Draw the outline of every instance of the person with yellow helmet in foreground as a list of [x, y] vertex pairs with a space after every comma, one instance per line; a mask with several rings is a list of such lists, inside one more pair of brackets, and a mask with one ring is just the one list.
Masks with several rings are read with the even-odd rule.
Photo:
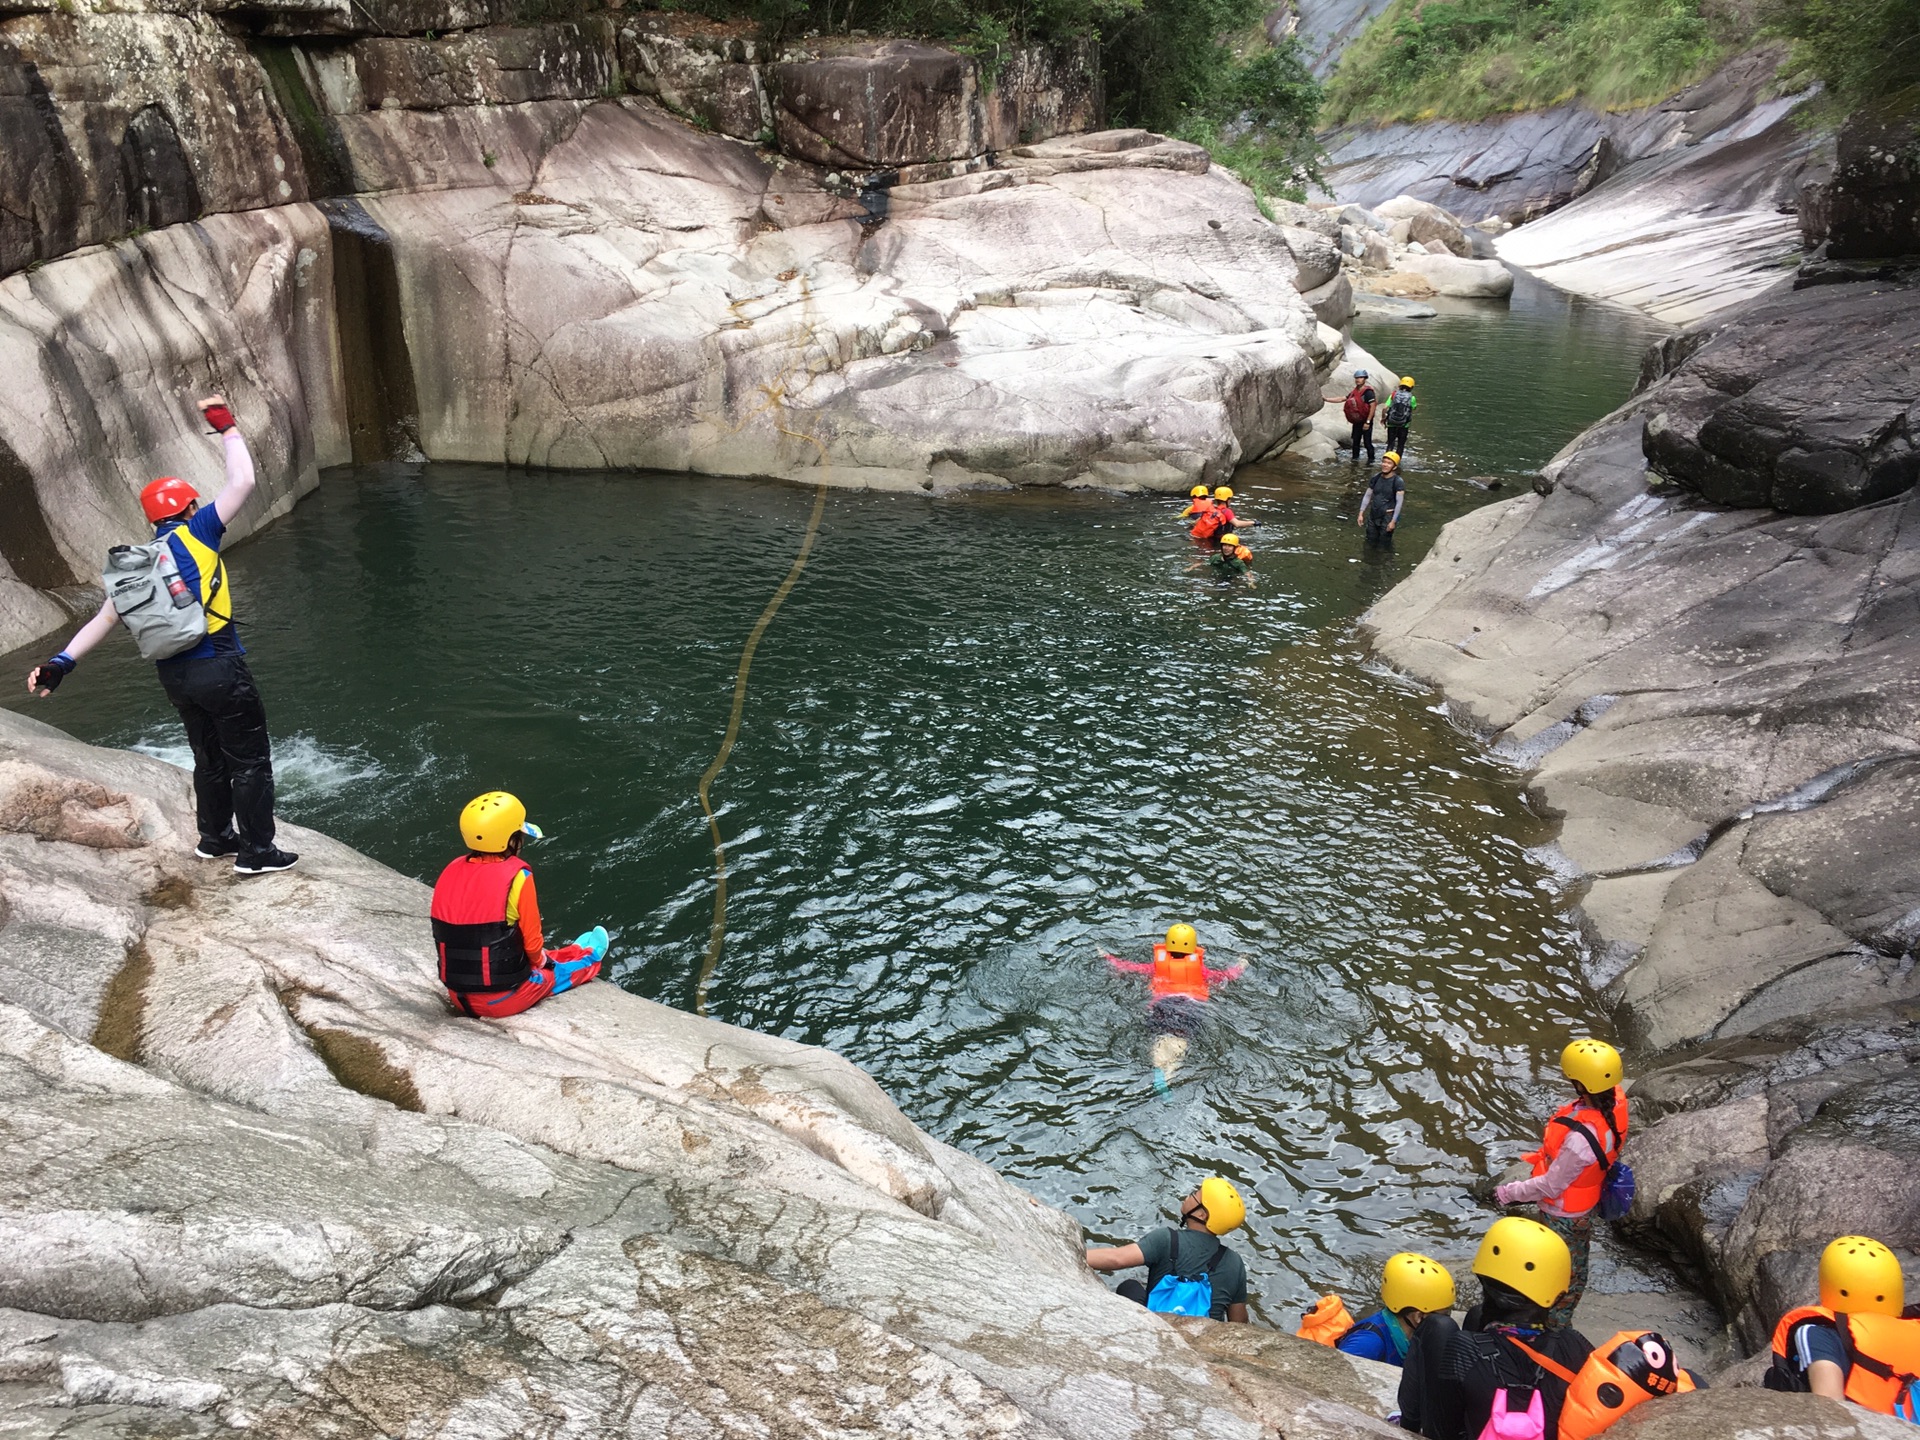
[[1412, 1337], [1431, 1316], [1450, 1313], [1457, 1299], [1452, 1273], [1437, 1261], [1415, 1252], [1401, 1252], [1389, 1258], [1384, 1269], [1380, 1288], [1381, 1308], [1354, 1322], [1337, 1295], [1323, 1296], [1306, 1314], [1296, 1335], [1323, 1343], [1348, 1354], [1396, 1366], [1403, 1365]]
[[1355, 524], [1365, 527], [1365, 542], [1378, 547], [1392, 546], [1394, 532], [1404, 504], [1405, 482], [1399, 470], [1401, 456], [1396, 450], [1390, 449], [1382, 456], [1380, 470], [1370, 479], [1363, 494]]
[[476, 797], [461, 811], [460, 830], [468, 851], [447, 864], [434, 887], [430, 912], [440, 976], [454, 1009], [474, 1018], [503, 1018], [522, 1013], [544, 999], [595, 979], [610, 942], [606, 929], [597, 927], [566, 947], [546, 951], [532, 870], [519, 854], [526, 840], [543, 838], [541, 829], [528, 820], [523, 802], [507, 792], [493, 791]]
[[1222, 536], [1219, 547], [1208, 559], [1209, 567], [1216, 576], [1223, 579], [1250, 578], [1249, 571], [1252, 553], [1242, 542], [1239, 534], [1230, 532]]
[[1164, 943], [1154, 946], [1152, 963], [1133, 962], [1108, 952], [1104, 957], [1115, 969], [1150, 976], [1150, 997], [1146, 1025], [1153, 1038], [1151, 1057], [1156, 1091], [1163, 1092], [1182, 1063], [1191, 1042], [1203, 1023], [1211, 985], [1231, 981], [1244, 972], [1244, 966], [1236, 965], [1224, 970], [1208, 969], [1193, 925], [1177, 922], [1166, 931]]
[[1115, 1292], [1160, 1313], [1209, 1316], [1214, 1319], [1248, 1324], [1246, 1268], [1243, 1261], [1219, 1239], [1245, 1222], [1245, 1206], [1236, 1188], [1223, 1177], [1211, 1177], [1180, 1203], [1181, 1225], [1155, 1230], [1129, 1245], [1089, 1248], [1085, 1258], [1092, 1269], [1105, 1273], [1146, 1266], [1147, 1279], [1121, 1281]]
[[1572, 1256], [1572, 1273], [1564, 1294], [1553, 1308], [1549, 1324], [1567, 1326], [1586, 1287], [1593, 1222], [1628, 1132], [1628, 1103], [1621, 1085], [1624, 1067], [1618, 1051], [1610, 1044], [1591, 1038], [1573, 1040], [1562, 1050], [1561, 1069], [1574, 1088], [1574, 1098], [1554, 1112], [1546, 1127], [1541, 1148], [1522, 1157], [1532, 1168], [1532, 1177], [1497, 1186], [1494, 1197], [1502, 1207], [1535, 1202], [1543, 1222], [1565, 1241]]
[[1876, 1239], [1854, 1235], [1838, 1237], [1825, 1248], [1819, 1266], [1819, 1304], [1791, 1309], [1778, 1321], [1772, 1340], [1772, 1363], [1763, 1380], [1768, 1389], [1810, 1392], [1915, 1422], [1920, 1414], [1920, 1306], [1906, 1307], [1903, 1270], [1894, 1252]]
[[1594, 1347], [1576, 1329], [1546, 1329], [1548, 1313], [1563, 1294], [1571, 1277], [1571, 1258], [1564, 1240], [1540, 1223], [1520, 1216], [1497, 1220], [1483, 1236], [1471, 1268], [1481, 1283], [1482, 1299], [1459, 1326], [1448, 1314], [1430, 1316], [1412, 1336], [1399, 1389], [1400, 1426], [1436, 1440], [1470, 1440], [1494, 1434], [1555, 1440], [1568, 1388]]

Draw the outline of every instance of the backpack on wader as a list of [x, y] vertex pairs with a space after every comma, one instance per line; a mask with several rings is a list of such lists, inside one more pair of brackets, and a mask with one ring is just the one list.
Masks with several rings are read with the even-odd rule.
[[1391, 426], [1400, 427], [1409, 426], [1413, 412], [1413, 397], [1405, 392], [1396, 392], [1387, 405], [1384, 421]]
[[1154, 1287], [1147, 1297], [1147, 1308], [1153, 1312], [1209, 1318], [1212, 1310], [1212, 1275], [1227, 1253], [1225, 1245], [1215, 1237], [1215, 1249], [1196, 1276], [1182, 1277], [1178, 1270], [1181, 1230], [1173, 1230], [1170, 1245], [1170, 1270]]
[[174, 657], [199, 644], [208, 634], [206, 611], [178, 568], [169, 539], [162, 537], [146, 544], [111, 547], [102, 576], [103, 589], [119, 618], [130, 629], [142, 658], [158, 661]]
[[1371, 403], [1366, 399], [1364, 387], [1357, 386], [1344, 398], [1343, 413], [1347, 421], [1353, 424], [1363, 424], [1368, 418]]

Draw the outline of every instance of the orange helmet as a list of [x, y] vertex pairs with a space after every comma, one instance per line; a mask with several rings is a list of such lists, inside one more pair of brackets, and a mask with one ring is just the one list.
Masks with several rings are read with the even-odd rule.
[[155, 523], [179, 514], [199, 499], [197, 492], [188, 482], [176, 477], [167, 476], [156, 479], [145, 486], [140, 493], [141, 506], [147, 519]]

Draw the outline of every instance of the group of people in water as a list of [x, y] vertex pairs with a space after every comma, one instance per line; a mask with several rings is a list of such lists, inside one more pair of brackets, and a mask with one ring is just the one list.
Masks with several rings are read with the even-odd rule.
[[[1500, 1207], [1530, 1206], [1533, 1215], [1504, 1214], [1485, 1229], [1471, 1266], [1481, 1297], [1457, 1322], [1455, 1277], [1440, 1260], [1409, 1250], [1392, 1255], [1383, 1268], [1378, 1305], [1356, 1321], [1338, 1295], [1325, 1295], [1306, 1311], [1296, 1334], [1353, 1355], [1402, 1368], [1395, 1422], [1432, 1440], [1588, 1440], [1641, 1403], [1704, 1387], [1656, 1330], [1623, 1330], [1596, 1346], [1572, 1324], [1587, 1283], [1594, 1223], [1625, 1216], [1634, 1198], [1634, 1174], [1620, 1157], [1630, 1124], [1622, 1056], [1602, 1039], [1578, 1038], [1564, 1046], [1560, 1067], [1571, 1096], [1548, 1117], [1540, 1146], [1522, 1157], [1529, 1174], [1493, 1187]], [[1817, 1302], [1793, 1307], [1777, 1320], [1765, 1384], [1772, 1389], [1812, 1393], [1920, 1423], [1920, 1305], [1907, 1306], [1899, 1258], [1880, 1240], [1850, 1234], [1833, 1239], [1820, 1258]], [[1090, 1247], [1085, 1260], [1096, 1272], [1147, 1271], [1120, 1283], [1116, 1292], [1155, 1311], [1244, 1323], [1249, 1319], [1246, 1267], [1222, 1239], [1245, 1222], [1247, 1207], [1232, 1181], [1215, 1175], [1179, 1201], [1179, 1224], [1147, 1232], [1129, 1245]], [[1147, 965], [1105, 956], [1118, 969], [1147, 973], [1152, 992], [1148, 1013], [1157, 1086], [1184, 1052], [1214, 985], [1241, 972], [1209, 970], [1192, 925], [1173, 925]]]
[[1355, 524], [1364, 529], [1367, 544], [1390, 549], [1404, 503], [1405, 485], [1401, 470], [1409, 431], [1417, 405], [1414, 376], [1401, 377], [1385, 402], [1381, 402], [1365, 367], [1354, 371], [1354, 385], [1343, 401], [1343, 416], [1352, 426], [1351, 457], [1357, 462], [1364, 447], [1369, 464], [1374, 462], [1374, 423], [1377, 416], [1385, 422], [1387, 433], [1386, 449], [1380, 457], [1380, 467], [1364, 488]]

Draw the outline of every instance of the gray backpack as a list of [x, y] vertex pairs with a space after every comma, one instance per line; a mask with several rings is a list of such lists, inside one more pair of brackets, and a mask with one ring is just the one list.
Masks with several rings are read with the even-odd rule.
[[200, 643], [208, 634], [206, 612], [178, 569], [170, 543], [164, 538], [142, 545], [111, 547], [102, 580], [109, 602], [130, 631], [143, 658], [158, 661], [176, 656]]

